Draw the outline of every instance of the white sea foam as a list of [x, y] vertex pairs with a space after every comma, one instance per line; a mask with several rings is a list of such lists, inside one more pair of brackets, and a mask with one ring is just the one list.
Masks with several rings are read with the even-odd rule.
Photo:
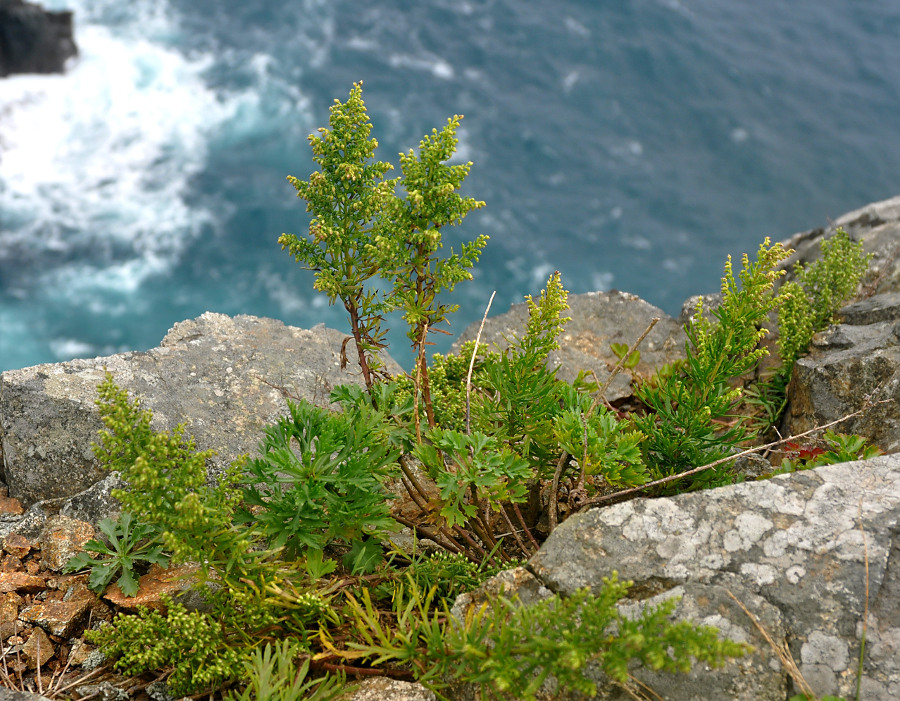
[[0, 82], [0, 104], [4, 105], [3, 143], [0, 147], [0, 209], [20, 225], [2, 235], [44, 250], [64, 251], [89, 245], [126, 244], [136, 257], [154, 262], [143, 272], [135, 265], [130, 272], [140, 277], [158, 269], [158, 259], [175, 259], [209, 214], [190, 209], [183, 200], [190, 178], [204, 165], [206, 141], [210, 128], [225, 117], [228, 111], [204, 85], [201, 75], [209, 62], [204, 57], [187, 59], [176, 52], [149, 41], [125, 42], [100, 26], [88, 25], [77, 35], [81, 56], [67, 76], [18, 76]]
[[133, 294], [148, 277], [168, 272], [180, 259], [187, 246], [226, 211], [227, 204], [214, 210], [186, 201], [193, 178], [205, 168], [211, 138], [240, 139], [263, 119], [281, 119], [285, 108], [303, 108], [303, 98], [293, 86], [279, 97], [277, 114], [264, 114], [259, 93], [267, 90], [272, 58], [259, 53], [246, 64], [253, 84], [240, 93], [217, 93], [206, 85], [205, 74], [215, 61], [211, 55], [199, 53], [186, 55], [173, 47], [181, 30], [166, 2], [76, 2], [48, 3], [54, 9], [76, 9], [76, 41], [81, 53], [64, 76], [15, 76], [0, 82], [0, 118], [3, 124], [0, 146], [0, 208], [5, 226], [0, 231], [0, 251], [28, 250], [41, 265], [31, 278], [35, 287], [55, 289], [69, 297], [79, 295], [85, 304], [109, 304], [108, 293]]
[[453, 78], [455, 74], [453, 66], [443, 59], [432, 55], [414, 56], [407, 54], [392, 54], [389, 59], [389, 64], [395, 68], [404, 68], [421, 71], [426, 71], [431, 73], [437, 78], [445, 80], [449, 80]]

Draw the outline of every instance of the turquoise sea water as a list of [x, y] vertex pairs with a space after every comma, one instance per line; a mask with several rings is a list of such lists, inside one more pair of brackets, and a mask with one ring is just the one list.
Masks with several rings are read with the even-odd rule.
[[[310, 279], [275, 244], [280, 232], [304, 233], [308, 216], [284, 176], [307, 177], [313, 167], [305, 137], [327, 121], [328, 106], [362, 79], [381, 159], [391, 161], [452, 114], [464, 114], [459, 155], [474, 162], [466, 192], [488, 203], [447, 235], [449, 244], [485, 232], [492, 237], [472, 283], [458, 287], [455, 332], [480, 316], [492, 290], [498, 290], [495, 312], [538, 290], [555, 268], [573, 293], [614, 287], [636, 293], [673, 314], [688, 295], [716, 289], [726, 255], [752, 251], [766, 234], [781, 238], [900, 191], [900, 4], [892, 0], [631, 0], [524, 2], [516, 0], [296, 0], [52, 0], [46, 7], [74, 9], [80, 55], [65, 76], [24, 76], [0, 81], [0, 369], [156, 346], [172, 323], [210, 311], [272, 316], [294, 325], [345, 327], [344, 313], [313, 292]], [[403, 333], [394, 334], [395, 357], [405, 357]]]

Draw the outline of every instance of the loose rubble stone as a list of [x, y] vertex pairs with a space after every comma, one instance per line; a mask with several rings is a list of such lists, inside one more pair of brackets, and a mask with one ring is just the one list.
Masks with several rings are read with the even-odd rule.
[[32, 550], [32, 543], [22, 535], [17, 533], [11, 533], [4, 538], [2, 542], [2, 550], [20, 559], [25, 557]]
[[[341, 368], [341, 347], [347, 335], [320, 325], [310, 330], [291, 327], [273, 319], [207, 313], [196, 319], [175, 324], [159, 346], [146, 352], [131, 352], [100, 358], [37, 366], [0, 373], [0, 433], [5, 479], [12, 495], [28, 506], [41, 499], [73, 496], [105, 477], [90, 448], [102, 426], [95, 402], [97, 385], [104, 379], [104, 368], [113, 374], [117, 384], [142, 399], [143, 405], [154, 412], [154, 429], [169, 430], [184, 422], [201, 450], [209, 448], [219, 451], [209, 462], [209, 480], [216, 480], [238, 456], [255, 453], [265, 427], [287, 413], [286, 397], [300, 397], [327, 406], [331, 389], [338, 384], [362, 383], [358, 367], [351, 359], [345, 370]], [[400, 369], [394, 361], [386, 357], [386, 370], [399, 373]]]
[[91, 524], [64, 516], [51, 516], [46, 522], [40, 537], [41, 557], [43, 566], [50, 570], [61, 571], [72, 557], [83, 550], [84, 544], [95, 537], [95, 529]]
[[65, 501], [61, 507], [59, 513], [64, 516], [93, 524], [97, 524], [105, 518], [116, 518], [121, 510], [121, 504], [110, 494], [113, 490], [126, 488], [127, 484], [120, 476], [118, 472], [112, 472], [103, 479], [82, 492], [73, 496]]
[[176, 600], [181, 592], [188, 592], [194, 583], [191, 577], [199, 568], [194, 565], [186, 565], [165, 569], [152, 565], [148, 573], [138, 578], [139, 590], [135, 597], [127, 597], [114, 581], [102, 595], [105, 600], [125, 611], [136, 612], [139, 606], [152, 610], [165, 611], [165, 605], [161, 599], [164, 594]]
[[18, 611], [23, 599], [14, 592], [9, 592], [4, 594], [0, 594], [0, 642], [4, 641], [11, 636], [17, 634], [22, 631], [23, 627], [22, 623], [18, 619]]
[[362, 681], [356, 691], [344, 697], [345, 701], [435, 701], [436, 697], [434, 693], [426, 689], [419, 684], [384, 678], [378, 678]]
[[38, 627], [34, 627], [28, 639], [22, 647], [21, 652], [25, 659], [28, 668], [32, 669], [45, 664], [54, 656], [54, 646], [42, 628]]
[[24, 594], [40, 592], [45, 586], [46, 582], [44, 577], [37, 576], [24, 572], [0, 572], [0, 594], [11, 592], [15, 592]]
[[24, 513], [24, 509], [20, 500], [15, 498], [6, 497], [0, 496], [0, 514], [15, 516], [21, 515]]
[[33, 693], [7, 689], [0, 687], [0, 701], [50, 701], [44, 696]]
[[75, 633], [87, 619], [87, 615], [91, 607], [89, 600], [81, 599], [73, 601], [49, 601], [36, 603], [21, 610], [18, 615], [22, 620], [39, 626], [49, 633], [66, 639]]
[[[660, 366], [685, 357], [685, 335], [681, 324], [658, 308], [632, 294], [614, 290], [607, 292], [594, 292], [569, 296], [570, 318], [559, 340], [561, 348], [550, 354], [548, 367], [559, 367], [558, 378], [573, 381], [581, 370], [593, 370], [601, 383], [605, 382], [618, 359], [609, 346], [614, 343], [625, 344], [629, 347], [639, 338], [654, 317], [661, 319], [640, 346], [640, 361], [634, 369], [620, 371], [606, 392], [606, 400], [613, 401], [631, 396], [631, 384], [634, 376], [650, 376]], [[528, 318], [527, 304], [513, 304], [508, 312], [488, 319], [481, 337], [481, 342], [506, 348], [508, 338], [523, 335]], [[476, 322], [468, 327], [454, 344], [451, 351], [459, 353], [462, 343], [476, 338], [481, 322]]]

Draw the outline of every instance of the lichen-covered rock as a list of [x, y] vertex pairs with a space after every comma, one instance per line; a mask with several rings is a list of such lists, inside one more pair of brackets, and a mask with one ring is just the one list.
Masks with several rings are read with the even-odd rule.
[[782, 429], [783, 435], [795, 435], [856, 412], [871, 404], [864, 412], [840, 424], [834, 429], [843, 433], [861, 435], [886, 452], [900, 451], [900, 362], [900, 293], [884, 293], [845, 307], [838, 315], [842, 322], [816, 335], [811, 344], [809, 353], [795, 362]]
[[385, 678], [384, 677], [366, 680], [359, 684], [355, 691], [341, 697], [346, 701], [435, 701], [436, 697], [434, 693], [426, 689], [420, 684]]
[[636, 677], [651, 684], [668, 701], [715, 698], [754, 701], [783, 701], [791, 686], [774, 653], [737, 603], [726, 594], [731, 591], [760, 621], [777, 644], [787, 644], [800, 669], [818, 695], [854, 696], [861, 636], [866, 626], [866, 645], [862, 679], [863, 699], [887, 701], [900, 697], [900, 511], [900, 456], [892, 455], [669, 498], [635, 500], [575, 515], [557, 528], [528, 566], [541, 584], [564, 595], [586, 585], [596, 589], [613, 570], [634, 583], [635, 598], [683, 595], [678, 616], [717, 626], [733, 639], [750, 641], [757, 650], [720, 671], [695, 670], [686, 678], [634, 670]]
[[[34, 367], [0, 373], [0, 440], [5, 480], [12, 495], [28, 505], [39, 500], [72, 496], [105, 477], [90, 448], [102, 426], [96, 404], [96, 388], [108, 369], [118, 384], [140, 399], [154, 414], [154, 429], [170, 430], [185, 422], [199, 449], [216, 449], [217, 453], [208, 464], [211, 482], [239, 455], [255, 453], [265, 427], [287, 413], [286, 398], [301, 398], [327, 406], [331, 389], [338, 384], [361, 383], [358, 366], [351, 361], [341, 369], [341, 348], [346, 335], [320, 325], [310, 330], [291, 327], [270, 319], [207, 313], [196, 319], [175, 324], [157, 349]], [[399, 371], [399, 367], [387, 357], [388, 371]]]
[[[594, 292], [569, 296], [569, 308], [565, 315], [571, 317], [559, 339], [560, 349], [550, 354], [548, 367], [559, 367], [558, 378], [573, 381], [581, 371], [593, 370], [603, 384], [619, 359], [611, 349], [610, 344], [624, 344], [629, 347], [639, 338], [655, 316], [661, 319], [640, 346], [640, 361], [634, 369], [620, 372], [606, 392], [606, 400], [613, 401], [631, 396], [633, 375], [649, 376], [662, 365], [684, 358], [686, 337], [681, 324], [661, 310], [633, 294], [613, 290], [606, 292]], [[480, 342], [506, 348], [506, 339], [523, 334], [528, 318], [527, 306], [523, 303], [512, 305], [509, 312], [487, 319]], [[481, 322], [476, 322], [466, 329], [452, 347], [452, 352], [458, 352], [462, 343], [476, 338]]]
[[55, 571], [63, 571], [70, 559], [83, 550], [83, 545], [95, 537], [96, 533], [92, 524], [65, 516], [55, 514], [46, 520], [39, 538], [41, 549], [41, 565], [47, 569]]

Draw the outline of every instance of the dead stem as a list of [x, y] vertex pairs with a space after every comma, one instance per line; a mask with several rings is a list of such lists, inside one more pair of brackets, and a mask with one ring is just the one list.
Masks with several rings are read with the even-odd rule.
[[476, 337], [472, 355], [468, 370], [466, 384], [466, 434], [470, 434], [470, 408], [471, 380], [472, 376], [479, 343], [487, 317], [496, 293], [496, 289], [492, 294], [486, 308]]
[[773, 650], [787, 672], [804, 695], [811, 699], [816, 699], [817, 696], [803, 676], [786, 645], [777, 644], [755, 616], [748, 609], [731, 591], [726, 589], [726, 592], [744, 612], [749, 618]]

